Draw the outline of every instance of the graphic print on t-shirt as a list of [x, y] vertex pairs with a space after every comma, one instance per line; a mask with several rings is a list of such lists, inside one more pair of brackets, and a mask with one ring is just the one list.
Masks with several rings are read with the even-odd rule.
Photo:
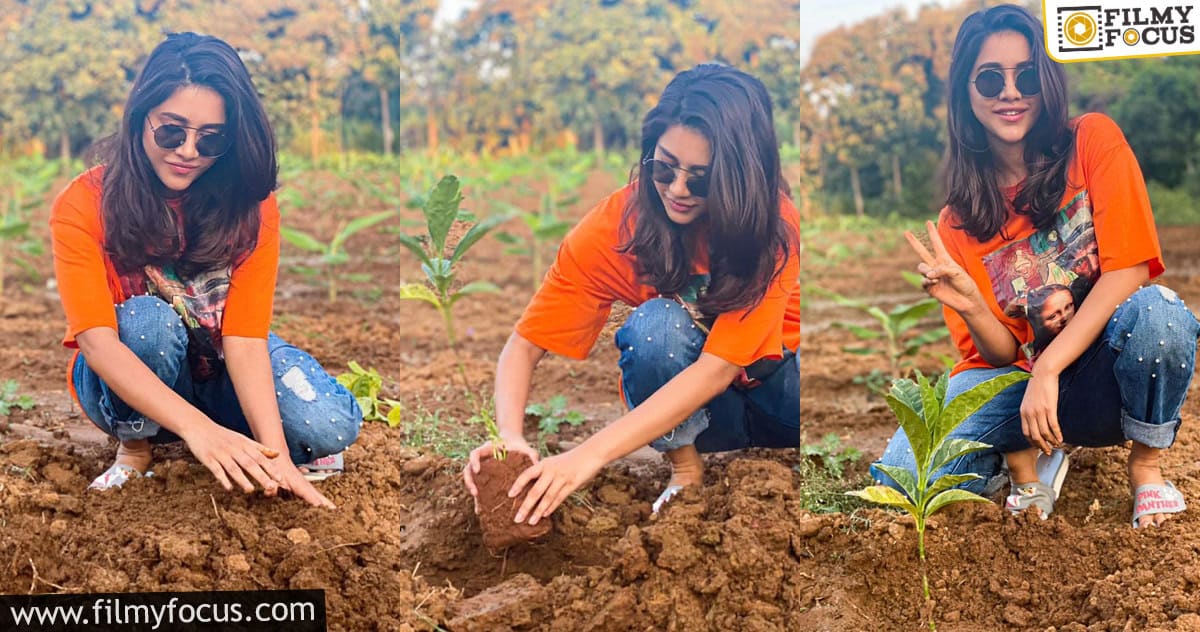
[[1100, 275], [1100, 261], [1088, 193], [1083, 190], [1056, 213], [1053, 225], [986, 255], [983, 262], [1000, 308], [1010, 317], [1028, 319], [1033, 329], [1033, 340], [1021, 349], [1032, 361], [1068, 323]]
[[121, 277], [122, 288], [127, 296], [151, 294], [167, 302], [181, 317], [189, 337], [188, 358], [193, 380], [199, 382], [211, 379], [221, 372], [223, 364], [223, 354], [221, 348], [221, 329], [224, 310], [231, 282], [231, 269], [227, 267], [197, 274], [188, 279], [181, 279], [172, 266], [148, 266]]

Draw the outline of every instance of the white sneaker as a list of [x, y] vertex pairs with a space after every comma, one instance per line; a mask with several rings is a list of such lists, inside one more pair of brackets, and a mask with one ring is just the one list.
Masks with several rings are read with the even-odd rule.
[[1061, 449], [1054, 449], [1049, 456], [1039, 453], [1036, 466], [1038, 478], [1041, 483], [1053, 489], [1054, 495], [1054, 501], [1058, 499], [1069, 465], [1069, 459], [1065, 451]]
[[307, 480], [314, 481], [320, 481], [340, 473], [344, 470], [344, 461], [343, 454], [340, 452], [334, 454], [321, 457], [310, 462], [299, 466], [307, 470], [304, 475]]

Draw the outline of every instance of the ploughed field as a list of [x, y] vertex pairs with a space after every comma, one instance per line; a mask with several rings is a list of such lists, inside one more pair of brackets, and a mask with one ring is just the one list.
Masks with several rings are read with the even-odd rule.
[[[804, 457], [797, 451], [754, 450], [711, 457], [704, 488], [684, 491], [659, 518], [650, 518], [650, 504], [666, 481], [667, 467], [654, 452], [641, 451], [603, 470], [594, 482], [555, 513], [552, 533], [539, 542], [496, 553], [484, 547], [469, 497], [460, 483], [461, 462], [445, 455], [483, 438], [482, 428], [463, 423], [471, 408], [454, 380], [455, 358], [446, 344], [440, 317], [426, 305], [397, 298], [398, 285], [423, 278], [414, 258], [400, 247], [395, 231], [418, 232], [415, 211], [404, 210], [406, 220], [351, 238], [338, 300], [330, 305], [320, 279], [294, 270], [312, 263], [310, 256], [285, 244], [276, 307], [275, 332], [310, 352], [335, 374], [353, 360], [387, 377], [383, 394], [404, 404], [399, 428], [369, 422], [346, 456], [347, 471], [318, 485], [340, 507], [335, 511], [224, 491], [180, 446], [158, 451], [153, 476], [108, 493], [85, 492], [86, 484], [110, 463], [116, 446], [84, 419], [64, 389], [69, 352], [59, 346], [64, 324], [54, 290], [30, 274], [12, 279], [0, 311], [0, 379], [16, 379], [39, 404], [32, 411], [13, 411], [0, 439], [0, 593], [325, 589], [330, 630], [915, 630], [931, 607], [942, 630], [1015, 629], [1057, 630], [1200, 629], [1200, 519], [1194, 509], [1154, 531], [1132, 532], [1123, 448], [1077, 452], [1054, 518], [1012, 517], [993, 504], [953, 509], [936, 519], [928, 540], [933, 605], [922, 599], [914, 529], [898, 515], [845, 502], [842, 513], [818, 513], [864, 479], [865, 464], [880, 452], [895, 423], [883, 402], [851, 379], [884, 363], [841, 350], [855, 339], [830, 323], [862, 318], [822, 297], [806, 293], [802, 350], [802, 416], [810, 444], [831, 432], [865, 455], [834, 477], [820, 456]], [[489, 236], [470, 252], [461, 279], [492, 281], [502, 292], [469, 296], [455, 306], [469, 381], [490, 386], [496, 356], [530, 295], [529, 263]], [[566, 449], [620, 413], [612, 332], [624, 311], [617, 309], [608, 330], [585, 363], [548, 356], [538, 370], [532, 402], [560, 395], [588, 421], [543, 438], [551, 451]], [[839, 241], [864, 254], [830, 266], [805, 254], [803, 282], [887, 306], [921, 297], [895, 273], [916, 263], [901, 240], [837, 230], [819, 235], [822, 246]], [[1188, 299], [1200, 299], [1200, 251], [1191, 229], [1163, 229], [1167, 283]], [[1167, 459], [1168, 475], [1188, 498], [1200, 499], [1200, 450], [1196, 430], [1200, 398], [1186, 405], [1178, 443]], [[345, 194], [342, 201], [286, 208], [283, 222], [327, 239], [343, 220], [381, 210]], [[617, 184], [612, 177], [596, 171], [567, 215], [574, 219]], [[935, 372], [951, 347], [944, 341], [918, 355], [918, 367]], [[307, 174], [336, 192], [342, 184], [331, 174]], [[37, 262], [43, 276], [51, 276], [49, 256]], [[477, 213], [468, 180], [466, 208]]]

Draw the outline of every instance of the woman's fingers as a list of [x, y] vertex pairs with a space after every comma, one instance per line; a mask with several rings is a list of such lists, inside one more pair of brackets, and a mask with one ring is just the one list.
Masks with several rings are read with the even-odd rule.
[[926, 226], [935, 257], [938, 259], [948, 258], [948, 253], [933, 222], [931, 221], [926, 221]]
[[214, 459], [210, 459], [201, 462], [212, 474], [218, 481], [221, 486], [227, 491], [232, 491], [232, 485], [224, 470], [219, 463], [219, 462]]
[[249, 480], [236, 460], [234, 456], [226, 454], [220, 461], [222, 467], [234, 483], [241, 488], [243, 492], [248, 494], [254, 491], [254, 486]]
[[925, 264], [933, 267], [936, 263], [935, 258], [914, 234], [910, 231], [905, 231], [904, 236], [911, 246], [917, 253]]
[[538, 505], [530, 517], [529, 522], [531, 526], [535, 525], [544, 517], [548, 516], [554, 509], [557, 505], [557, 500], [561, 492], [566, 485], [566, 481], [560, 478], [556, 480], [550, 485], [542, 496]]
[[542, 500], [547, 490], [554, 481], [555, 477], [551, 475], [540, 476], [529, 491], [524, 501], [518, 510], [514, 518], [515, 522], [522, 522], [529, 516], [532, 510], [537, 503]]

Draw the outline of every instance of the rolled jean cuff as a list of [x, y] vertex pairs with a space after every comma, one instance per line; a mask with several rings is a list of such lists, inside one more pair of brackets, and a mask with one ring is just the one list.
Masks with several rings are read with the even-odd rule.
[[695, 444], [696, 438], [708, 428], [710, 423], [707, 408], [701, 408], [669, 432], [651, 442], [650, 447], [660, 452], [668, 451]]
[[1124, 435], [1127, 439], [1138, 442], [1150, 448], [1163, 449], [1169, 448], [1174, 442], [1180, 423], [1178, 419], [1160, 424], [1152, 424], [1137, 420], [1123, 412], [1121, 422]]
[[150, 439], [158, 435], [162, 429], [160, 425], [134, 410], [130, 419], [120, 419], [106, 397], [100, 397], [99, 406], [102, 419], [96, 425], [110, 435], [123, 442], [144, 439]]

